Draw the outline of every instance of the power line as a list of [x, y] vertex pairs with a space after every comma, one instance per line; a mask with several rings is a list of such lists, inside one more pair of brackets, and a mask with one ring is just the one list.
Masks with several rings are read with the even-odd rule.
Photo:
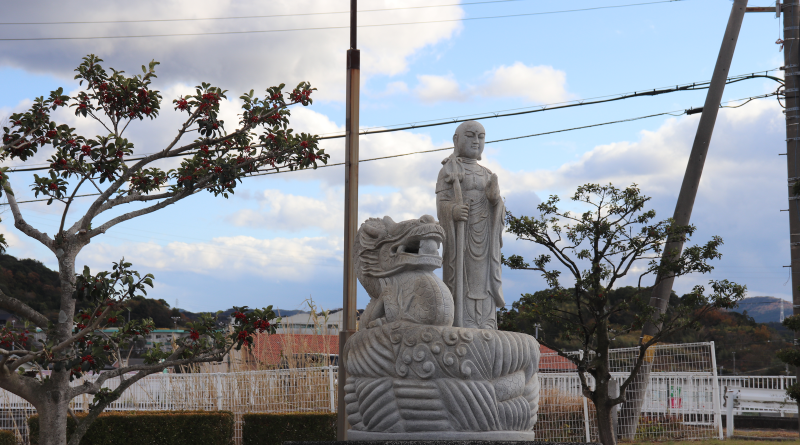
[[[436, 119], [440, 122], [428, 121], [433, 123], [407, 124], [398, 124], [403, 126], [399, 127], [395, 125], [387, 126], [395, 128], [375, 127], [369, 128], [384, 128], [379, 130], [373, 130], [367, 129], [359, 131], [359, 135], [368, 135], [454, 124], [470, 120], [478, 120], [516, 116], [541, 112], [610, 102], [637, 97], [653, 96], [681, 91], [692, 91], [706, 89], [709, 81], [678, 84], [675, 88], [659, 88], [636, 91], [632, 93], [623, 93], [557, 103], [541, 105], [534, 109], [512, 109], [510, 113], [493, 112], [443, 119]], [[766, 78], [780, 82], [779, 78], [765, 74], [778, 69], [773, 69], [762, 71], [729, 77], [725, 84], [734, 83], [748, 79], [761, 78]], [[33, 167], [10, 169], [6, 173], [48, 170], [50, 166], [44, 167]], [[321, 136], [320, 140], [343, 138], [344, 134]], [[193, 155], [198, 152], [188, 152], [166, 157], [180, 157]], [[152, 153], [133, 158], [128, 158], [127, 161], [136, 161], [141, 160]], [[750, 100], [769, 96], [759, 96], [738, 100]]]
[[[333, 26], [264, 30], [234, 31], [207, 32], [197, 33], [153, 34], [138, 35], [108, 36], [66, 37], [42, 37], [20, 38], [0, 38], [0, 41], [41, 41], [64, 40], [85, 40], [142, 38], [163, 37], [198, 36], [246, 34], [304, 31], [341, 29], [350, 29], [349, 25], [344, 26]], [[358, 25], [358, 28], [367, 28], [389, 26], [400, 26], [482, 20], [501, 19], [575, 12], [649, 5], [663, 3], [683, 2], [687, 0], [661, 0], [652, 2], [596, 7], [567, 10], [514, 14], [493, 16], [473, 17], [412, 22], [408, 22], [381, 24]]]
[[[359, 131], [359, 135], [366, 135], [452, 124], [472, 120], [478, 120], [514, 116], [588, 105], [610, 102], [637, 97], [653, 96], [681, 91], [692, 91], [708, 89], [709, 81], [678, 84], [675, 88], [664, 87], [660, 89], [646, 90], [641, 90], [630, 93], [623, 93], [551, 104], [541, 105], [534, 108], [529, 107], [518, 111], [505, 113], [501, 112], [493, 112], [455, 117], [444, 120], [438, 119], [431, 121], [422, 121], [421, 123], [399, 124], [405, 126], [399, 127], [393, 125], [387, 126], [395, 128], [377, 127], [371, 128], [385, 128], [378, 130], [367, 129]], [[766, 78], [777, 81], [782, 82], [779, 78], [765, 74], [778, 69], [772, 69], [727, 78], [726, 85], [744, 80], [758, 78]], [[344, 138], [344, 133], [335, 135], [323, 136], [319, 139], [327, 139]]]
[[[37, 22], [0, 22], [0, 25], [55, 25], [119, 23], [139, 23], [162, 22], [199, 21], [253, 19], [304, 16], [345, 14], [350, 14], [350, 11], [333, 11], [329, 12], [318, 12], [262, 15], [220, 17], [196, 18], [160, 19], [124, 20], [79, 21]], [[511, 2], [528, 1], [526, 0], [492, 0], [488, 1], [482, 1], [454, 4], [415, 6], [391, 8], [358, 10], [358, 13], [418, 9], [424, 9], [428, 8], [466, 6], [481, 4], [506, 3]]]
[[[602, 126], [628, 122], [666, 115], [677, 116], [686, 114], [686, 110], [674, 110], [671, 111], [625, 119], [582, 126], [545, 132], [499, 139], [485, 142], [487, 144], [540, 136], [584, 129]], [[453, 147], [440, 148], [371, 158], [364, 159], [360, 159], [359, 162], [366, 162], [389, 159], [419, 154], [431, 153], [453, 149]], [[302, 170], [285, 170], [281, 171], [277, 168], [265, 170], [245, 177], [250, 177], [279, 174], [301, 171]], [[729, 101], [724, 103], [743, 101], [748, 102], [752, 100], [775, 96], [777, 93], [768, 93], [768, 94]], [[50, 198], [17, 201], [18, 204], [49, 201]], [[344, 165], [344, 162], [320, 165], [317, 169]], [[77, 195], [74, 197], [82, 197], [97, 196], [101, 193], [93, 193], [91, 194]], [[0, 206], [4, 205], [8, 205], [8, 203], [0, 203]], [[200, 193], [200, 189], [195, 193]]]

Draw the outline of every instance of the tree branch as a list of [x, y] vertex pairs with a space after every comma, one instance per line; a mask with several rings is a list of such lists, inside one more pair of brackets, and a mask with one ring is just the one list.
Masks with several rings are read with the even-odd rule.
[[80, 187], [86, 180], [86, 176], [84, 176], [75, 187], [73, 191], [66, 204], [64, 211], [63, 211], [59, 229], [57, 233], [63, 236], [63, 232], [66, 216], [68, 212], [70, 206], [73, 201], [76, 194]]
[[95, 229], [92, 230], [88, 233], [90, 238], [106, 232], [110, 228], [118, 224], [136, 217], [151, 213], [161, 209], [193, 194], [193, 191], [189, 189], [185, 189], [182, 191], [177, 193], [170, 198], [149, 207], [124, 214], [110, 220]]
[[3, 185], [6, 189], [6, 194], [10, 208], [11, 208], [15, 223], [15, 227], [31, 238], [36, 239], [51, 250], [54, 250], [54, 243], [53, 239], [49, 238], [46, 233], [41, 232], [28, 224], [23, 218], [12, 189], [8, 181]]
[[30, 321], [35, 325], [45, 330], [48, 329], [49, 321], [45, 316], [31, 308], [31, 307], [20, 301], [5, 294], [0, 289], [0, 308], [16, 314]]

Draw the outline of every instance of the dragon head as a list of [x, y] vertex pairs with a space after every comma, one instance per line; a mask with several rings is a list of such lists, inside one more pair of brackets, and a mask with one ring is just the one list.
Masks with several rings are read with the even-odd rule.
[[361, 225], [354, 242], [353, 254], [356, 271], [359, 280], [373, 299], [380, 294], [378, 279], [390, 276], [407, 270], [418, 269], [432, 271], [442, 266], [442, 259], [438, 252], [438, 248], [444, 240], [445, 234], [443, 229], [431, 215], [425, 215], [420, 218], [396, 223], [387, 215], [383, 219], [370, 218]]

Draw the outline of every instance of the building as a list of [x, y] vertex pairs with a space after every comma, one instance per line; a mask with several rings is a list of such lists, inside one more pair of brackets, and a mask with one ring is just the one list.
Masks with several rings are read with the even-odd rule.
[[[299, 313], [282, 318], [276, 333], [285, 334], [333, 335], [337, 335], [343, 328], [343, 309], [334, 309], [325, 314], [324, 312], [313, 315], [310, 313]], [[363, 312], [363, 309], [359, 309], [356, 314], [357, 320]]]
[[[143, 340], [138, 341], [133, 345], [134, 349], [140, 350], [152, 349], [155, 343], [160, 343], [162, 350], [167, 351], [172, 350], [172, 344], [173, 338], [177, 339], [188, 336], [190, 333], [182, 329], [155, 329], [145, 336], [142, 336]], [[105, 328], [100, 331], [110, 334], [116, 332], [118, 328]]]

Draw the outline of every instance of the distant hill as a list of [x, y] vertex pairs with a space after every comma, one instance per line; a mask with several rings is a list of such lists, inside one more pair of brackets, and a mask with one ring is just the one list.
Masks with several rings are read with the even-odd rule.
[[[273, 310], [277, 316], [282, 317], [288, 317], [300, 313], [309, 313], [309, 311], [297, 310], [285, 310], [277, 308]], [[198, 319], [203, 312], [194, 313], [183, 309], [179, 309], [181, 315], [190, 320], [194, 321]], [[218, 320], [226, 320], [231, 317], [231, 315], [234, 311], [233, 307], [220, 312], [218, 316]]]
[[746, 298], [740, 302], [737, 308], [731, 310], [742, 314], [746, 311], [747, 315], [751, 317], [758, 323], [780, 322], [780, 314], [781, 302], [783, 302], [784, 312], [786, 316], [792, 315], [792, 303], [776, 297], [766, 296], [755, 296]]
[[[41, 313], [54, 322], [57, 320], [60, 307], [60, 281], [58, 273], [48, 268], [40, 262], [32, 259], [19, 259], [10, 255], [0, 254], [0, 289], [7, 295], [25, 303]], [[178, 315], [176, 311], [172, 311], [166, 301], [138, 297], [129, 303], [130, 315], [123, 311], [124, 318], [140, 319], [147, 318], [152, 318], [157, 328], [167, 328], [175, 326], [171, 316]], [[89, 302], [81, 300], [78, 304], [79, 310], [88, 307]], [[8, 318], [5, 311], [0, 311], [0, 321]]]

